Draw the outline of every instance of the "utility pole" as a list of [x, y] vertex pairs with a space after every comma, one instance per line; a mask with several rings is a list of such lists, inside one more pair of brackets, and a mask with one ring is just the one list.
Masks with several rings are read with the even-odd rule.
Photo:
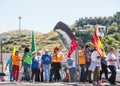
[[3, 39], [1, 37], [0, 41], [1, 49], [1, 53], [0, 64], [1, 72], [3, 72], [3, 64], [2, 51], [2, 41]]
[[21, 21], [22, 17], [20, 15], [19, 18], [19, 38], [21, 34]]

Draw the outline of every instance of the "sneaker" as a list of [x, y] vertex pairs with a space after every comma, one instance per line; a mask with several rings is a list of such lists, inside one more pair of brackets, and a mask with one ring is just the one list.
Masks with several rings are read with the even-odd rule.
[[98, 83], [97, 82], [93, 82], [93, 85], [97, 85]]
[[101, 80], [99, 80], [98, 83], [100, 84], [104, 81]]
[[115, 82], [113, 82], [109, 84], [113, 85], [117, 85], [116, 84]]
[[29, 83], [32, 83], [33, 81], [34, 80], [30, 80]]
[[89, 83], [93, 83], [92, 79], [91, 81], [90, 79]]
[[10, 82], [13, 82], [13, 80], [10, 80]]

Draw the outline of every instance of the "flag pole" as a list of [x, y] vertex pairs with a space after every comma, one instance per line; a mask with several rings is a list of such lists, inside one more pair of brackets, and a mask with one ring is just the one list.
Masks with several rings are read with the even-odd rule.
[[0, 63], [2, 72], [3, 72], [3, 63], [2, 52], [2, 38], [1, 40], [1, 59]]
[[[76, 64], [75, 71], [77, 75], [78, 62], [78, 47], [75, 51], [75, 64], [76, 62], [75, 66]], [[77, 83], [77, 76], [76, 74], [75, 80]]]

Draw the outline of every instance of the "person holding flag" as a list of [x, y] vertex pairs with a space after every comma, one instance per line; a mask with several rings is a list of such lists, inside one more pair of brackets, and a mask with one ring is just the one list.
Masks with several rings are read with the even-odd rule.
[[34, 32], [32, 30], [32, 39], [31, 52], [30, 50], [27, 46], [24, 50], [23, 59], [23, 64], [24, 68], [25, 76], [26, 81], [31, 82], [30, 73], [32, 61], [32, 52], [36, 51], [36, 45], [35, 41]]
[[31, 67], [32, 61], [32, 56], [29, 48], [27, 46], [24, 50], [23, 59], [23, 64], [25, 76], [26, 81], [29, 82], [31, 81], [30, 74]]
[[70, 76], [70, 81], [73, 82], [75, 81], [75, 76], [76, 68], [75, 70], [76, 65], [75, 60], [76, 56], [75, 58], [75, 51], [78, 47], [78, 44], [77, 43], [73, 38], [70, 45], [70, 48], [68, 52], [68, 57], [67, 62], [69, 70]]
[[103, 47], [98, 35], [98, 27], [96, 24], [94, 31], [93, 38], [92, 39], [92, 43], [94, 46], [94, 50], [91, 55], [91, 63], [89, 69], [90, 70], [95, 73], [93, 75], [94, 77], [94, 83], [92, 84], [99, 84], [99, 78], [101, 63], [101, 59], [103, 55], [104, 52], [102, 51]]
[[100, 71], [101, 61], [101, 57], [97, 50], [95, 48], [91, 55], [91, 62], [88, 70], [93, 72], [93, 82], [94, 80], [93, 84], [96, 84], [94, 85], [99, 84], [99, 77]]
[[16, 50], [16, 47], [14, 47], [12, 53], [11, 57], [7, 60], [5, 69], [6, 71], [8, 66], [9, 70], [10, 76], [10, 81], [13, 81], [13, 69], [12, 62], [12, 58], [15, 54]]

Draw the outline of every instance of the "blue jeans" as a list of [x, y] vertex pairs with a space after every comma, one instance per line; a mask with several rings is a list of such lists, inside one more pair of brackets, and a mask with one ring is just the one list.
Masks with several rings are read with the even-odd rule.
[[13, 79], [13, 71], [11, 70], [9, 70], [10, 76], [10, 81], [14, 80]]
[[31, 65], [24, 62], [24, 67], [25, 77], [26, 81], [30, 81], [31, 79], [30, 80], [30, 75]]
[[86, 65], [82, 64], [80, 64], [81, 70], [80, 77], [80, 81], [84, 82], [85, 80], [86, 69]]
[[50, 70], [50, 63], [49, 65], [43, 64], [43, 68], [44, 74], [45, 80], [44, 78], [45, 82], [49, 82]]
[[51, 69], [50, 72], [50, 82], [52, 82], [54, 74], [55, 70], [54, 72], [54, 69]]

